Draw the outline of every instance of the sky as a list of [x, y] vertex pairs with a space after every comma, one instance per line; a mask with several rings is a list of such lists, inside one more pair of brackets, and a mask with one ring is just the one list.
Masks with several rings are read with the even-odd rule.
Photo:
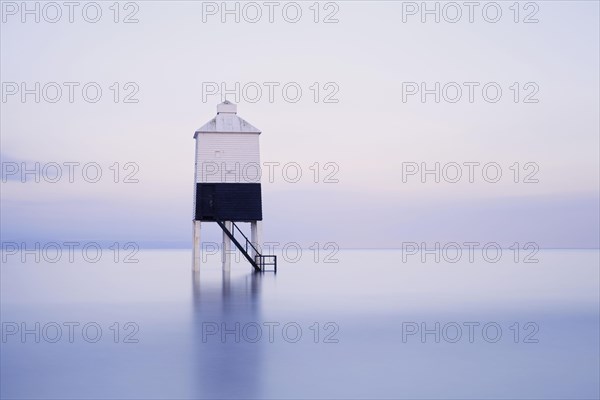
[[[309, 245], [332, 242], [347, 248], [395, 248], [409, 242], [496, 242], [506, 245], [531, 242], [550, 248], [598, 248], [600, 241], [599, 3], [591, 1], [558, 1], [478, 3], [469, 22], [469, 9], [459, 3], [428, 2], [430, 9], [438, 8], [440, 17], [422, 12], [422, 2], [277, 2], [269, 23], [269, 8], [262, 3], [227, 3], [233, 13], [223, 14], [221, 2], [119, 2], [118, 16], [112, 2], [97, 2], [102, 14], [96, 20], [96, 7], [82, 1], [69, 19], [69, 9], [59, 4], [61, 17], [47, 3], [26, 3], [40, 15], [23, 13], [21, 2], [2, 2], [0, 40], [2, 193], [0, 210], [2, 241], [63, 241], [68, 240], [133, 241], [149, 247], [191, 247], [194, 152], [193, 132], [216, 114], [216, 104], [225, 99], [238, 103], [238, 115], [260, 129], [265, 240]], [[205, 240], [219, 240], [218, 227], [204, 223]], [[40, 164], [39, 183], [33, 174], [23, 176], [22, 166], [34, 167]], [[421, 174], [423, 168], [433, 169], [439, 163], [439, 183], [433, 174]], [[279, 163], [270, 177], [265, 163]], [[73, 166], [73, 183], [68, 179], [69, 165]], [[54, 180], [57, 164], [63, 175]], [[213, 93], [222, 86], [230, 93]], [[302, 171], [297, 183], [293, 171]], [[98, 86], [103, 94], [95, 101]], [[23, 88], [33, 92], [22, 97]]]

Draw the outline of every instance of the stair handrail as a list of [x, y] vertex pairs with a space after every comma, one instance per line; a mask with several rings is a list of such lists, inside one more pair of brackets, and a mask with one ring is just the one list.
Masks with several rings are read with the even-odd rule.
[[[263, 255], [258, 250], [242, 231], [235, 223], [234, 221], [226, 221], [231, 223], [232, 227], [231, 231], [227, 228], [225, 219], [224, 221], [219, 218], [215, 218], [215, 221], [230, 238], [256, 270], [264, 272], [264, 268], [268, 265], [272, 265], [274, 268], [274, 272], [277, 272], [277, 255]], [[235, 237], [235, 230], [238, 230], [246, 242], [245, 250]], [[254, 251], [254, 259], [252, 259], [248, 253], [248, 243]], [[272, 263], [265, 262], [268, 259], [272, 259]], [[257, 257], [259, 261], [257, 263]]]
[[233, 235], [235, 233], [235, 229], [237, 229], [244, 238], [246, 241], [246, 249], [247, 251], [248, 243], [254, 251], [256, 255], [262, 256], [262, 255], [249, 239], [247, 237], [239, 227], [233, 221], [229, 221], [231, 222], [233, 227], [232, 232]]

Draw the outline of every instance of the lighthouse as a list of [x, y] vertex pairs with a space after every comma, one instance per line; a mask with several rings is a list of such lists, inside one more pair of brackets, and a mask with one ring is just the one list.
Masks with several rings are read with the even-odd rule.
[[[201, 258], [201, 224], [207, 222], [217, 223], [223, 232], [222, 258], [223, 270], [230, 270], [232, 242], [254, 269], [261, 272], [270, 269], [276, 272], [276, 255], [263, 255], [260, 246], [262, 242], [262, 204], [259, 138], [261, 131], [237, 115], [237, 105], [226, 100], [217, 106], [217, 115], [201, 127], [195, 131], [195, 175], [193, 221], [193, 271], [199, 271]], [[247, 237], [240, 228], [240, 223], [250, 223], [251, 238]]]

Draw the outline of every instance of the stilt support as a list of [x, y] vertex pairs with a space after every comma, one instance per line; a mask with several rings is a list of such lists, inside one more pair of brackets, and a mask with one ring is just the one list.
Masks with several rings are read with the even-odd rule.
[[192, 259], [193, 257], [192, 263], [194, 272], [199, 272], [200, 268], [201, 256], [201, 222], [194, 220], [193, 223], [193, 240]]

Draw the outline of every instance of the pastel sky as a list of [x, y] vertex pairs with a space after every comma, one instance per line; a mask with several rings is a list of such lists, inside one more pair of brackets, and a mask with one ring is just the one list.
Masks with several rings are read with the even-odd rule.
[[[239, 115], [261, 130], [261, 161], [299, 164], [303, 173], [298, 183], [288, 183], [278, 168], [272, 183], [262, 177], [265, 240], [303, 244], [335, 242], [342, 247], [399, 247], [406, 241], [494, 241], [504, 244], [535, 242], [544, 247], [597, 248], [599, 243], [600, 126], [599, 121], [599, 3], [589, 1], [539, 1], [535, 10], [520, 3], [517, 24], [510, 2], [501, 2], [502, 16], [497, 23], [487, 22], [476, 8], [472, 24], [465, 13], [458, 22], [434, 21], [431, 15], [423, 24], [420, 14], [406, 16], [407, 2], [348, 2], [320, 3], [317, 24], [311, 2], [299, 3], [303, 13], [299, 23], [287, 23], [277, 7], [272, 24], [265, 13], [257, 24], [228, 17], [224, 24], [219, 15], [204, 15], [208, 2], [136, 2], [137, 8], [120, 9], [119, 20], [134, 11], [139, 23], [114, 23], [110, 3], [102, 3], [102, 17], [98, 23], [87, 23], [76, 9], [73, 24], [64, 15], [58, 23], [22, 21], [3, 6], [0, 44], [2, 92], [1, 115], [1, 153], [4, 170], [11, 163], [99, 163], [104, 177], [97, 183], [88, 183], [77, 174], [74, 182], [21, 182], [13, 176], [3, 176], [1, 199], [1, 240], [85, 240], [134, 241], [151, 246], [190, 246], [194, 157], [193, 131], [213, 117], [222, 96], [206, 94], [207, 84], [224, 82], [229, 89], [256, 81], [264, 92], [256, 103], [248, 96], [229, 94], [226, 99], [237, 102]], [[477, 168], [473, 184], [464, 177], [458, 183], [421, 181], [419, 175], [402, 178], [404, 163], [498, 163], [503, 173], [499, 183], [486, 182]], [[33, 88], [36, 82], [79, 82], [72, 104], [64, 96], [56, 103], [8, 94], [11, 82]], [[426, 82], [428, 88], [457, 81], [463, 88], [463, 98], [455, 103], [411, 96], [403, 102], [403, 82]], [[90, 81], [98, 84], [104, 93], [96, 104], [82, 99], [81, 87]], [[493, 104], [482, 97], [481, 87], [491, 82], [502, 88], [502, 98]], [[302, 89], [302, 96], [295, 104], [285, 99], [280, 88], [290, 82]], [[122, 183], [128, 161], [138, 166], [137, 183]], [[465, 82], [478, 82], [473, 103], [468, 101]], [[218, 239], [216, 226], [207, 227], [206, 241]], [[135, 88], [137, 103], [124, 103], [123, 98]], [[277, 82], [272, 103], [265, 82]], [[114, 163], [119, 162], [119, 183], [113, 183]], [[322, 182], [333, 169], [338, 183]], [[535, 91], [536, 103], [524, 103], [525, 96]], [[324, 103], [326, 95], [335, 91], [336, 103]], [[522, 182], [534, 168], [536, 183]], [[338, 23], [323, 23], [323, 19], [332, 12]], [[114, 103], [113, 83], [118, 82], [119, 101]], [[522, 23], [533, 11], [538, 23]], [[515, 82], [519, 83], [519, 102], [514, 102]], [[317, 103], [314, 99], [316, 81], [320, 91]], [[315, 184], [315, 161], [321, 171]], [[514, 168], [521, 172], [515, 184]]]

